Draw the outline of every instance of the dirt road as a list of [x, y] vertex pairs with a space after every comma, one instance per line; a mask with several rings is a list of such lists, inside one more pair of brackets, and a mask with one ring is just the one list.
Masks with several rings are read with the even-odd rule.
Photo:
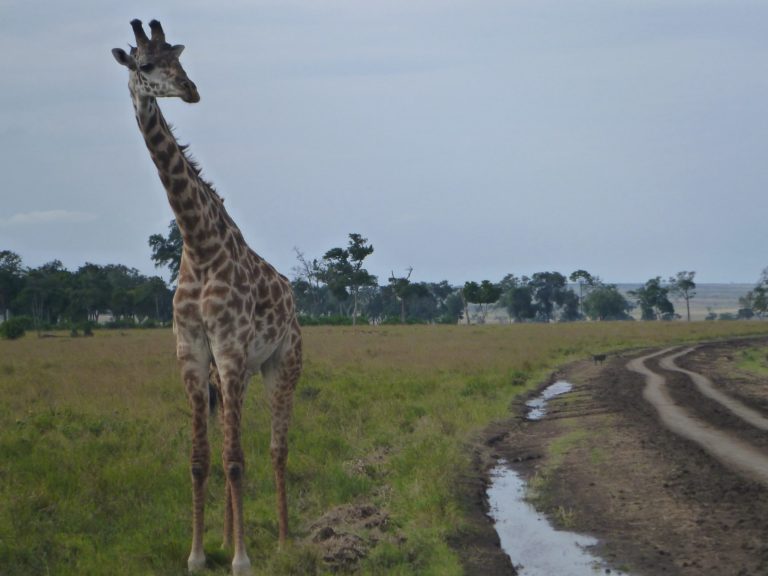
[[661, 423], [672, 432], [699, 445], [712, 456], [735, 471], [768, 486], [768, 454], [760, 450], [730, 434], [708, 424], [693, 416], [683, 407], [673, 401], [667, 389], [666, 379], [661, 371], [653, 371], [646, 366], [645, 362], [653, 358], [660, 358], [659, 368], [665, 371], [674, 371], [684, 374], [691, 379], [701, 393], [726, 408], [733, 414], [750, 424], [762, 430], [768, 430], [768, 419], [736, 399], [718, 390], [709, 379], [696, 372], [681, 368], [675, 364], [675, 360], [693, 352], [696, 348], [689, 348], [682, 351], [668, 349], [631, 360], [627, 365], [627, 369], [645, 376], [646, 385], [643, 391], [643, 398], [652, 404], [657, 411]]
[[[738, 368], [738, 359], [749, 353], [765, 358], [768, 342], [765, 338], [646, 352], [633, 357], [610, 356], [602, 367], [586, 361], [567, 366], [551, 380], [566, 379], [574, 385], [573, 391], [553, 401], [547, 417], [537, 423], [524, 420], [524, 402], [513, 407], [514, 417], [489, 429], [477, 453], [478, 466], [484, 470], [496, 458], [504, 458], [536, 487], [536, 503], [569, 529], [593, 535], [602, 540], [597, 552], [616, 569], [635, 575], [733, 576], [768, 575], [768, 380]], [[468, 574], [513, 574], [512, 565], [499, 563], [490, 532], [485, 546], [477, 537], [465, 559]]]

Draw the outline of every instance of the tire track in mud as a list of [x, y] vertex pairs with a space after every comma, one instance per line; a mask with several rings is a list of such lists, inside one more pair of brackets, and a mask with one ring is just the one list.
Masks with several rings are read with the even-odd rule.
[[739, 473], [768, 486], [768, 454], [741, 440], [714, 427], [691, 415], [683, 408], [675, 403], [667, 390], [665, 376], [652, 370], [645, 365], [645, 361], [661, 356], [659, 365], [662, 369], [681, 372], [689, 376], [703, 394], [716, 401], [738, 416], [761, 429], [768, 424], [768, 419], [734, 399], [717, 391], [709, 380], [699, 374], [681, 368], [674, 364], [675, 359], [688, 353], [693, 349], [684, 350], [675, 354], [676, 348], [669, 348], [631, 360], [625, 367], [629, 370], [640, 374], [645, 377], [646, 385], [643, 391], [643, 398], [655, 408], [663, 425], [672, 432], [697, 444], [717, 460]]
[[700, 374], [681, 367], [676, 364], [675, 360], [694, 351], [696, 347], [692, 347], [664, 357], [659, 362], [660, 366], [666, 370], [674, 371], [686, 374], [696, 386], [700, 393], [717, 402], [744, 421], [761, 430], [768, 431], [768, 419], [758, 411], [751, 408], [729, 395], [722, 392], [716, 388], [710, 379]]

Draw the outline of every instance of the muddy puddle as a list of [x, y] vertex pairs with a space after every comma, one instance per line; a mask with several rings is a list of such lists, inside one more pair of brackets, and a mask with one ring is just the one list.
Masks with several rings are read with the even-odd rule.
[[540, 395], [526, 402], [526, 405], [529, 409], [525, 416], [529, 420], [540, 420], [547, 414], [547, 405], [548, 401], [557, 396], [572, 391], [573, 385], [568, 381], [560, 380], [545, 388]]
[[[547, 518], [525, 500], [527, 484], [506, 461], [500, 460], [491, 473], [491, 482], [487, 492], [491, 516], [505, 552], [509, 555], [520, 576], [590, 576], [607, 573], [621, 575], [626, 574], [609, 568], [603, 560], [590, 552], [588, 548], [596, 545], [598, 541], [593, 537], [555, 529], [549, 522]], [[529, 409], [525, 417], [529, 420], [541, 420], [546, 414], [548, 400], [572, 390], [572, 383], [559, 381], [546, 388], [540, 395], [526, 403]]]

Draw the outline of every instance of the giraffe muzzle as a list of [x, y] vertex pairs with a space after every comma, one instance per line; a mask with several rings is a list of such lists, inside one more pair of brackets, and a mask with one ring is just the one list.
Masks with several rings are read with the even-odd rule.
[[181, 82], [181, 86], [185, 89], [185, 94], [181, 98], [184, 102], [191, 103], [196, 103], [200, 101], [200, 97], [195, 84], [191, 80], [186, 80]]

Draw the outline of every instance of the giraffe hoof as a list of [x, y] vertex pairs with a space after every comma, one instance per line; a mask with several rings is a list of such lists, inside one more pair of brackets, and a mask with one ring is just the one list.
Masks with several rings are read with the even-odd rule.
[[188, 569], [189, 573], [193, 574], [202, 572], [206, 568], [206, 563], [204, 554], [196, 555], [198, 554], [191, 554], [188, 559]]
[[233, 576], [253, 576], [253, 571], [249, 559], [246, 557], [245, 559], [233, 561], [232, 566], [232, 572]]

